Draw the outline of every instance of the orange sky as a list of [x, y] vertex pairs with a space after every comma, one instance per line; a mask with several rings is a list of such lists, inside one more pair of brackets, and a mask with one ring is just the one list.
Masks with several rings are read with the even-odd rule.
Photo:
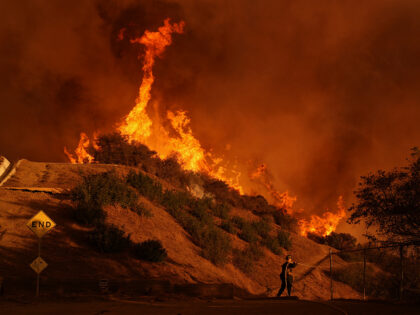
[[[279, 190], [288, 190], [298, 197], [298, 205], [317, 213], [327, 208], [334, 209], [339, 194], [349, 201], [359, 176], [369, 171], [402, 164], [409, 153], [409, 148], [420, 144], [420, 58], [420, 4], [416, 1], [365, 1], [356, 7], [353, 1], [293, 1], [123, 1], [111, 0], [66, 2], [34, 1], [5, 2], [0, 4], [0, 153], [14, 159], [23, 157], [34, 160], [65, 161], [63, 146], [76, 147], [80, 131], [111, 130], [133, 106], [141, 79], [141, 62], [136, 58], [141, 47], [131, 45], [128, 39], [142, 34], [145, 29], [156, 29], [166, 17], [187, 22], [184, 34], [176, 37], [173, 43], [156, 63], [154, 71], [156, 78], [152, 92], [151, 109], [159, 113], [180, 109], [187, 110], [191, 118], [192, 130], [205, 148], [245, 163], [266, 163]], [[118, 41], [119, 30], [125, 26], [127, 39]]]

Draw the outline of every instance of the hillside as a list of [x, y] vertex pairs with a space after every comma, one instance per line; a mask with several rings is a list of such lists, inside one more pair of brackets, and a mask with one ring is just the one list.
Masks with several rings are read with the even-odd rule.
[[[296, 261], [305, 264], [296, 267], [294, 293], [301, 298], [310, 299], [330, 299], [329, 279], [324, 273], [329, 268], [327, 257], [329, 250], [328, 246], [321, 245], [297, 234], [291, 233], [292, 247], [290, 251], [277, 255], [263, 247], [265, 257], [257, 262], [253, 273], [245, 274], [229, 262], [223, 266], [217, 266], [200, 255], [200, 249], [192, 242], [191, 237], [162, 206], [143, 197], [139, 197], [144, 206], [152, 213], [152, 217], [145, 217], [117, 206], [108, 206], [104, 209], [107, 214], [106, 222], [114, 224], [131, 236], [132, 241], [138, 242], [150, 239], [159, 239], [168, 252], [168, 259], [161, 263], [154, 263], [137, 260], [125, 253], [115, 254], [101, 254], [90, 247], [85, 240], [86, 234], [90, 229], [76, 224], [72, 217], [73, 205], [68, 196], [68, 191], [79, 183], [83, 175], [115, 170], [118, 174], [125, 175], [132, 168], [118, 165], [44, 163], [21, 160], [16, 167], [16, 171], [0, 188], [0, 230], [6, 231], [0, 242], [0, 276], [4, 276], [10, 288], [20, 288], [33, 285], [35, 276], [29, 265], [37, 254], [37, 239], [26, 226], [26, 221], [40, 210], [44, 210], [57, 224], [56, 228], [43, 238], [41, 255], [50, 266], [41, 274], [41, 282], [52, 287], [57, 286], [66, 291], [68, 286], [82, 287], [82, 283], [98, 280], [102, 278], [125, 280], [156, 280], [176, 284], [192, 284], [196, 283], [215, 284], [229, 283], [252, 294], [274, 296], [280, 285], [279, 273], [286, 253], [290, 253]], [[334, 294], [336, 298], [356, 298], [360, 295], [344, 283], [335, 282]], [[247, 209], [234, 208], [231, 214], [251, 219], [258, 217]], [[233, 235], [229, 234], [234, 248], [243, 248], [247, 243]], [[166, 189], [172, 189], [171, 183], [159, 180]], [[336, 266], [347, 264], [334, 256]], [[274, 229], [281, 228], [275, 224]], [[310, 268], [316, 264], [318, 268]]]

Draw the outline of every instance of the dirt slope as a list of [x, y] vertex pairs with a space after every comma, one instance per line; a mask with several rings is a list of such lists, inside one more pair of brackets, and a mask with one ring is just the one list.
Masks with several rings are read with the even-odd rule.
[[[108, 222], [116, 225], [131, 235], [132, 241], [141, 241], [152, 238], [161, 240], [168, 253], [169, 259], [163, 263], [149, 263], [136, 260], [125, 254], [100, 254], [88, 247], [84, 239], [88, 230], [74, 223], [71, 216], [72, 206], [65, 195], [56, 192], [65, 192], [75, 186], [80, 180], [82, 174], [101, 172], [114, 169], [119, 173], [127, 173], [128, 167], [108, 165], [80, 165], [32, 162], [25, 160], [21, 160], [14, 174], [0, 189], [0, 230], [7, 230], [0, 242], [0, 275], [4, 275], [18, 282], [34, 278], [34, 272], [27, 266], [37, 256], [37, 242], [35, 237], [25, 225], [28, 219], [40, 210], [44, 210], [57, 224], [56, 228], [43, 239], [41, 255], [50, 266], [40, 275], [45, 283], [64, 282], [68, 280], [109, 278], [128, 279], [158, 279], [176, 283], [231, 283], [254, 294], [275, 295], [280, 285], [279, 272], [285, 257], [275, 255], [265, 249], [266, 257], [258, 262], [252, 275], [246, 275], [229, 263], [222, 267], [217, 267], [199, 255], [200, 249], [192, 243], [189, 236], [177, 222], [163, 208], [143, 199], [142, 201], [154, 215], [150, 218], [140, 217], [134, 213], [118, 207], [107, 207]], [[329, 278], [323, 273], [329, 268], [328, 254], [329, 247], [321, 245], [298, 235], [292, 235], [293, 247], [290, 252], [301, 265], [296, 268], [295, 277], [295, 294], [301, 298], [312, 299], [319, 298], [327, 300], [330, 296]], [[334, 295], [338, 298], [355, 298], [360, 296], [347, 285], [335, 282]], [[252, 217], [253, 213], [242, 209], [234, 209], [235, 214]], [[233, 247], [241, 247], [246, 243], [232, 235]], [[336, 264], [346, 264], [342, 260]]]

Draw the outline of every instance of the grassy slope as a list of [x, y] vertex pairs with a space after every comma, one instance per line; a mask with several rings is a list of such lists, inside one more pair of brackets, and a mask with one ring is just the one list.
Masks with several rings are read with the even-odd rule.
[[[222, 267], [217, 267], [199, 255], [200, 249], [192, 243], [189, 236], [175, 220], [162, 208], [144, 199], [141, 201], [154, 213], [152, 218], [140, 217], [134, 213], [118, 207], [107, 207], [108, 222], [115, 224], [131, 235], [133, 241], [141, 241], [152, 238], [161, 240], [168, 253], [168, 261], [156, 264], [138, 261], [125, 254], [106, 255], [95, 252], [85, 244], [84, 239], [87, 230], [74, 223], [71, 217], [71, 203], [63, 197], [43, 193], [7, 190], [6, 187], [44, 187], [70, 189], [79, 182], [81, 174], [103, 172], [113, 168], [123, 175], [128, 171], [129, 167], [106, 165], [78, 165], [51, 163], [39, 163], [22, 160], [16, 173], [0, 188], [0, 226], [7, 231], [0, 243], [0, 273], [21, 280], [34, 278], [34, 272], [27, 266], [36, 256], [36, 238], [25, 225], [28, 219], [40, 210], [44, 210], [57, 223], [57, 227], [43, 239], [42, 256], [49, 263], [49, 267], [41, 274], [45, 281], [75, 278], [79, 279], [120, 278], [150, 278], [168, 280], [174, 283], [231, 283], [252, 293], [274, 295], [280, 286], [279, 271], [285, 255], [277, 256], [264, 249], [266, 257], [256, 263], [255, 270], [251, 275], [245, 275], [229, 263]], [[324, 275], [323, 271], [328, 269], [328, 260], [324, 258], [328, 255], [329, 247], [321, 245], [298, 235], [292, 234], [293, 247], [290, 252], [297, 261], [310, 266], [319, 263], [319, 267], [313, 270], [306, 266], [298, 266], [295, 273], [295, 294], [302, 298], [329, 298], [329, 278]], [[355, 298], [359, 295], [348, 286], [341, 283], [335, 283], [335, 297]], [[233, 209], [233, 214], [249, 218], [256, 217], [249, 211], [241, 209]], [[246, 243], [232, 235], [233, 247], [243, 247]], [[337, 266], [346, 265], [342, 260], [336, 260]], [[171, 188], [169, 184], [162, 182], [165, 188]]]

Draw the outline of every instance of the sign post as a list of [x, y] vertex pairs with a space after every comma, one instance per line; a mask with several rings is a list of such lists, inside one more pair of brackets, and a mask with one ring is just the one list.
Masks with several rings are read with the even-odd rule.
[[26, 224], [31, 231], [38, 237], [38, 257], [29, 265], [37, 274], [36, 297], [39, 297], [39, 280], [40, 274], [48, 265], [41, 257], [41, 240], [43, 236], [56, 226], [55, 222], [50, 218], [42, 210], [33, 217]]

